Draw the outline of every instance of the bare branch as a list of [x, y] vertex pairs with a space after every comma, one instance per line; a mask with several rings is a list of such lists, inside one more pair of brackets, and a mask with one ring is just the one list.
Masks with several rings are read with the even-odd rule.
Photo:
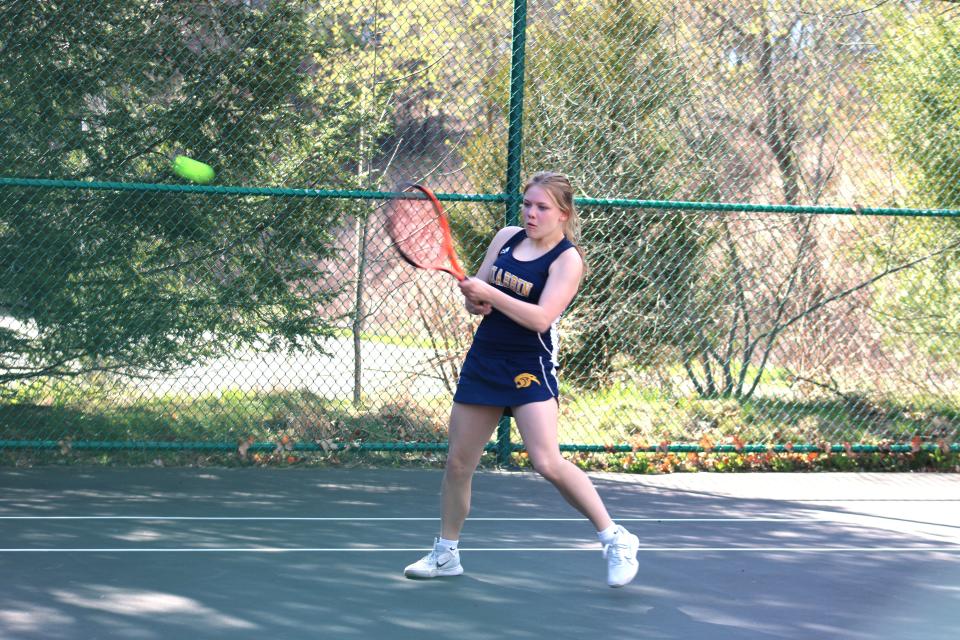
[[956, 249], [960, 248], [960, 239], [936, 251], [906, 263], [885, 270], [881, 273], [857, 285], [834, 294], [809, 307], [798, 313], [782, 324], [778, 324], [772, 329], [758, 336], [755, 342], [767, 338], [768, 347], [778, 335], [798, 321], [833, 302], [837, 301], [872, 285], [883, 278], [913, 267], [930, 259]]

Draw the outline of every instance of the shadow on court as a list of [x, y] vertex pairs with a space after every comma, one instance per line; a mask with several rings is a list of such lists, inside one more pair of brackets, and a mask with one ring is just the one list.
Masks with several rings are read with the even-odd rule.
[[606, 588], [604, 562], [592, 528], [544, 481], [533, 474], [480, 473], [474, 481], [474, 507], [461, 541], [466, 576], [438, 581], [407, 581], [402, 568], [424, 554], [437, 530], [439, 471], [373, 470], [205, 470], [34, 469], [0, 471], [4, 491], [0, 503], [0, 638], [11, 638], [460, 638], [470, 640], [513, 638], [884, 638], [936, 640], [960, 636], [960, 477], [860, 474], [645, 477], [599, 477], [595, 481], [613, 515], [641, 537], [640, 575], [624, 589]]

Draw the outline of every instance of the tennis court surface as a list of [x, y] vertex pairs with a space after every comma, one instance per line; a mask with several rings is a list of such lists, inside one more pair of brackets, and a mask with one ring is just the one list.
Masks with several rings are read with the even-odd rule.
[[608, 589], [600, 546], [590, 525], [562, 501], [551, 485], [533, 473], [480, 472], [474, 480], [473, 510], [461, 540], [464, 577], [415, 582], [402, 577], [402, 567], [424, 555], [437, 531], [440, 471], [364, 469], [36, 469], [0, 471], [0, 639], [158, 638], [457, 638], [465, 640], [520, 638], [841, 638], [952, 639], [960, 637], [960, 476], [944, 474], [680, 474], [660, 476], [594, 475], [595, 483], [615, 518], [641, 537], [640, 572], [634, 583], [622, 589]]

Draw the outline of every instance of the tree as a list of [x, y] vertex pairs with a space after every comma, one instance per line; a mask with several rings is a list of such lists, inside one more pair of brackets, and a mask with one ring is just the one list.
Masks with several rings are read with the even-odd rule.
[[[336, 60], [318, 76], [318, 82], [353, 80], [347, 83], [357, 111], [363, 114], [363, 128], [348, 143], [355, 160], [350, 167], [359, 189], [391, 191], [401, 182], [425, 181], [439, 191], [444, 187], [440, 175], [452, 153], [449, 144], [470, 117], [470, 103], [475, 83], [473, 69], [464, 74], [470, 62], [476, 63], [477, 50], [470, 43], [488, 33], [493, 7], [477, 3], [467, 4], [454, 0], [426, 4], [415, 0], [386, 0], [375, 4], [362, 0], [346, 0], [335, 7], [323, 7], [318, 20], [338, 40], [355, 44], [351, 58]], [[372, 233], [379, 221], [379, 202], [354, 207], [348, 220], [351, 226], [350, 316], [354, 366], [353, 402], [356, 407], [363, 403], [361, 379], [363, 368], [362, 339], [370, 313], [370, 284], [382, 284], [384, 254], [393, 255], [382, 246], [383, 234]]]
[[[80, 3], [5, 3], [0, 10], [0, 122], [0, 151], [5, 165], [21, 176], [79, 180], [172, 181], [167, 162], [176, 151], [213, 164], [223, 184], [309, 184], [313, 175], [340, 176], [353, 150], [341, 143], [361, 126], [346, 82], [315, 85], [310, 73], [336, 57], [349, 58], [355, 45], [307, 24], [308, 2], [210, 3], [103, 0], [94, 11]], [[0, 308], [13, 321], [0, 330], [0, 383], [43, 376], [62, 377], [93, 371], [167, 370], [244, 346], [265, 349], [317, 347], [332, 327], [318, 310], [330, 294], [317, 290], [317, 259], [331, 254], [330, 229], [339, 215], [337, 205], [317, 200], [44, 189], [9, 188], [0, 193]], [[338, 187], [336, 177], [323, 186]]]
[[960, 207], [960, 109], [956, 90], [960, 75], [960, 26], [953, 15], [943, 11], [942, 5], [936, 4], [910, 11], [887, 11], [888, 26], [884, 34], [880, 59], [867, 84], [877, 97], [882, 121], [886, 126], [888, 147], [899, 160], [899, 178], [907, 187], [909, 201], [917, 206], [948, 209]]
[[[879, 122], [885, 134], [875, 147], [893, 159], [892, 181], [902, 186], [893, 203], [926, 208], [960, 209], [960, 104], [957, 99], [957, 85], [960, 80], [960, 27], [956, 20], [957, 7], [949, 8], [943, 3], [926, 3], [908, 8], [883, 10], [888, 25], [878, 46], [877, 64], [863, 82], [865, 89], [877, 97]], [[932, 258], [904, 275], [878, 299], [878, 318], [897, 338], [899, 348], [926, 355], [928, 369], [955, 371], [960, 316], [956, 303], [959, 292], [956, 249], [960, 235], [955, 219], [942, 219], [911, 219], [891, 223], [885, 233], [869, 240], [868, 247], [883, 264], [895, 264], [919, 254], [934, 254]]]
[[[673, 27], [691, 32], [685, 43], [684, 67], [697, 84], [682, 121], [685, 139], [695, 140], [699, 131], [720, 131], [713, 141], [715, 196], [718, 200], [817, 205], [837, 196], [836, 185], [845, 172], [869, 170], [870, 158], [857, 153], [850, 141], [862, 138], [870, 103], [851, 78], [869, 63], [867, 41], [876, 19], [867, 12], [851, 13], [827, 3], [814, 13], [800, 3], [789, 1], [740, 2], [704, 7], [697, 18]], [[780, 215], [768, 221], [732, 213], [707, 219], [716, 232], [716, 251], [706, 256], [697, 290], [698, 304], [675, 310], [689, 327], [692, 340], [683, 346], [682, 361], [690, 380], [701, 396], [746, 399], [754, 394], [769, 364], [819, 363], [841, 359], [836, 350], [844, 343], [825, 339], [837, 330], [849, 331], [850, 309], [828, 315], [826, 306], [863, 289], [823, 272], [825, 250], [821, 246], [825, 225], [834, 224], [814, 215]], [[847, 74], [836, 73], [839, 60], [846, 63]]]

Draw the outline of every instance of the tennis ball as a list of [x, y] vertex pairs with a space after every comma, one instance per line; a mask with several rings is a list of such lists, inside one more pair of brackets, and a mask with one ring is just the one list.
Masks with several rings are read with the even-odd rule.
[[199, 184], [205, 184], [212, 181], [215, 175], [214, 170], [208, 165], [185, 156], [179, 155], [174, 158], [172, 165], [172, 169], [174, 173], [183, 178]]

